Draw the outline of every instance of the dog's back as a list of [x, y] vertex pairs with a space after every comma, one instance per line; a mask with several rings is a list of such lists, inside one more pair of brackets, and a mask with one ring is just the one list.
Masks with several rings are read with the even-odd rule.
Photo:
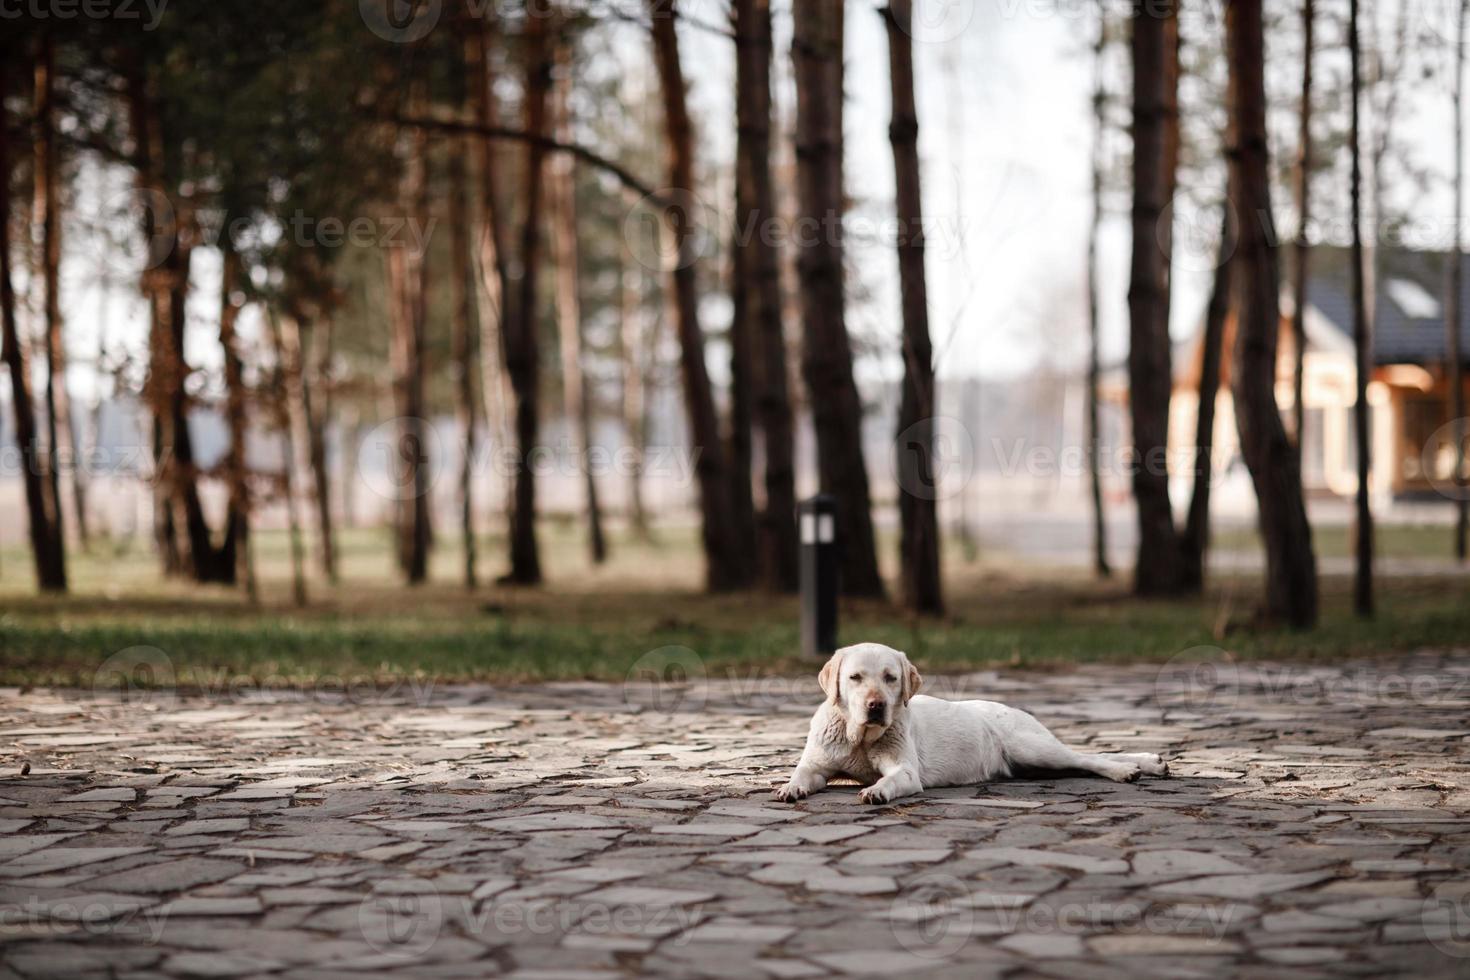
[[982, 782], [1010, 775], [1010, 768], [1003, 750], [1005, 729], [1010, 727], [1008, 714], [1018, 712], [995, 702], [977, 700], [954, 702], [918, 694], [910, 702], [907, 710], [919, 757], [923, 782], [927, 786], [948, 786]]

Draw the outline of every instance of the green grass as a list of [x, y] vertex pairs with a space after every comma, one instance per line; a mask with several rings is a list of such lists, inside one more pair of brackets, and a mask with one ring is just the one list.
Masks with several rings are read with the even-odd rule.
[[[232, 685], [385, 685], [413, 679], [492, 681], [624, 679], [649, 652], [672, 646], [693, 650], [709, 676], [807, 673], [813, 666], [799, 657], [795, 600], [763, 595], [707, 596], [699, 592], [700, 561], [690, 531], [664, 531], [656, 544], [614, 540], [614, 559], [599, 571], [588, 567], [576, 528], [549, 522], [544, 533], [548, 588], [515, 591], [487, 585], [472, 593], [458, 584], [459, 550], [447, 541], [436, 551], [432, 584], [409, 590], [391, 572], [384, 532], [356, 531], [342, 535], [344, 581], [334, 587], [313, 580], [309, 606], [298, 610], [290, 602], [286, 541], [282, 535], [258, 535], [262, 604], [252, 608], [237, 591], [162, 581], [146, 549], [110, 550], [73, 558], [74, 594], [52, 598], [33, 594], [23, 552], [0, 555], [0, 684], [92, 686], [113, 654], [167, 665], [161, 680], [186, 688], [222, 689]], [[1306, 633], [1264, 628], [1252, 619], [1260, 584], [1254, 576], [1221, 577], [1204, 597], [1177, 601], [1140, 601], [1127, 594], [1126, 582], [1098, 583], [1075, 572], [1018, 570], [999, 556], [973, 564], [956, 559], [947, 570], [949, 616], [913, 621], [885, 602], [844, 603], [842, 641], [877, 640], [906, 650], [928, 670], [959, 670], [1001, 665], [1051, 666], [1086, 661], [1162, 660], [1196, 645], [1220, 646], [1241, 657], [1337, 657], [1460, 645], [1470, 633], [1466, 579], [1426, 577], [1380, 580], [1378, 618], [1365, 623], [1351, 616], [1347, 580], [1324, 577], [1322, 626]], [[482, 579], [499, 570], [502, 542], [482, 542]]]
[[[1375, 527], [1374, 542], [1378, 557], [1450, 559], [1453, 553], [1452, 529], [1444, 525], [1381, 525]], [[1351, 528], [1345, 525], [1318, 525], [1313, 528], [1314, 544], [1318, 557], [1343, 558], [1355, 554], [1355, 546]], [[1258, 531], [1253, 527], [1233, 527], [1214, 534], [1213, 545], [1223, 550], [1259, 552], [1261, 546]]]

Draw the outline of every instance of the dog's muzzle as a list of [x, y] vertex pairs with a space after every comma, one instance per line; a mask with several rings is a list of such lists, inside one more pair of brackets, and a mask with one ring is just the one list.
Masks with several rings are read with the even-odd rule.
[[881, 703], [867, 705], [866, 719], [869, 723], [876, 724], [883, 724], [886, 716], [886, 705]]

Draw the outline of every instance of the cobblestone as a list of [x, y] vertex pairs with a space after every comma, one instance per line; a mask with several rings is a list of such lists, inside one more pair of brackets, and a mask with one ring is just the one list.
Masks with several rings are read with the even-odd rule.
[[1105, 977], [1383, 974], [1465, 977], [1470, 965], [1470, 653], [1426, 655], [1340, 664], [1084, 667], [1050, 673], [992, 672], [929, 680], [945, 696], [989, 696], [1033, 711], [1068, 742], [1096, 750], [1161, 751], [1173, 778], [1122, 785], [1067, 775], [934, 791], [873, 808], [842, 784], [791, 807], [770, 800], [799, 755], [816, 683], [724, 680], [683, 687], [564, 684], [500, 688], [461, 686], [331, 698], [284, 691], [229, 696], [0, 689], [0, 977], [439, 975], [790, 977], [876, 975]]

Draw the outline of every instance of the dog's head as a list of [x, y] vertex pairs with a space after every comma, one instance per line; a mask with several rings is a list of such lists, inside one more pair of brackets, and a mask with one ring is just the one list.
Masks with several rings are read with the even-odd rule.
[[881, 644], [865, 643], [842, 648], [835, 652], [819, 673], [819, 682], [830, 703], [845, 717], [849, 741], [869, 743], [881, 737], [893, 723], [896, 712], [906, 706], [922, 685], [922, 678], [905, 654]]

